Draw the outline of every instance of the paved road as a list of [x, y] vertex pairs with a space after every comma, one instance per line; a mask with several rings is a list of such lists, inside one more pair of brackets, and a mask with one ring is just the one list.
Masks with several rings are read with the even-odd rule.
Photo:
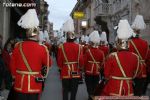
[[[41, 96], [41, 100], [62, 100], [62, 86], [61, 81], [59, 77], [58, 67], [57, 67], [55, 59], [53, 59], [53, 64], [52, 68], [49, 73], [48, 78], [47, 77], [45, 88]], [[77, 97], [76, 99], [79, 100], [87, 100], [88, 97], [85, 84], [80, 84], [78, 88]]]

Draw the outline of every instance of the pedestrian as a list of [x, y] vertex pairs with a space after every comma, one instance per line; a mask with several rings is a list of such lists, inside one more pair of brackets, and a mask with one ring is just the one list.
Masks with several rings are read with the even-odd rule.
[[4, 98], [1, 93], [2, 93], [2, 86], [4, 78], [4, 74], [5, 66], [2, 56], [2, 48], [0, 46], [0, 100], [3, 100]]
[[10, 90], [12, 86], [12, 78], [10, 70], [10, 64], [11, 56], [13, 48], [11, 44], [10, 39], [7, 39], [9, 40], [5, 43], [4, 48], [2, 54], [2, 55], [5, 65], [6, 69], [5, 67], [5, 73], [4, 77], [5, 83], [5, 88], [8, 90]]
[[105, 57], [103, 51], [102, 51], [98, 48], [100, 40], [100, 37], [98, 31], [93, 31], [89, 36], [89, 45], [90, 45], [88, 50], [85, 52], [84, 57], [84, 62], [85, 76], [85, 80], [87, 88], [88, 96], [89, 97], [88, 100], [92, 100], [92, 99], [94, 96], [94, 91], [99, 82], [100, 78], [99, 76], [100, 74], [100, 70], [102, 70], [102, 65], [104, 62]]
[[3, 43], [3, 38], [1, 34], [0, 37], [0, 48], [2, 48], [2, 43], [3, 45], [2, 41]]
[[[39, 44], [38, 39], [39, 29], [38, 31], [39, 21], [35, 9], [29, 9], [21, 18], [18, 22], [18, 25], [25, 29], [26, 29], [26, 33], [27, 39], [21, 42], [19, 42], [16, 44], [14, 49], [12, 53], [10, 65], [11, 71], [11, 73], [14, 79], [14, 89], [16, 92], [16, 100], [39, 100], [40, 93], [42, 92], [42, 84], [46, 77], [47, 77], [48, 73], [49, 70], [48, 70], [51, 65], [51, 59], [49, 55], [48, 50], [45, 45]], [[47, 69], [46, 73], [45, 71], [45, 76], [43, 76], [41, 70], [44, 65]]]
[[16, 91], [14, 90], [13, 79], [11, 73], [10, 65], [11, 55], [13, 50], [15, 46], [16, 41], [14, 40], [16, 39], [10, 38], [9, 38], [5, 44], [4, 47], [2, 54], [4, 61], [6, 65], [5, 75], [5, 79], [3, 80], [5, 80], [6, 88], [7, 89], [9, 90], [9, 94], [8, 95], [7, 100], [13, 100], [11, 99], [16, 100]]
[[133, 33], [134, 33], [132, 38], [131, 39], [129, 43], [129, 51], [136, 53], [140, 58], [140, 63], [142, 67], [141, 68], [141, 73], [138, 73], [141, 75], [133, 81], [135, 82], [134, 86], [135, 90], [134, 88], [134, 93], [136, 96], [140, 96], [144, 94], [145, 94], [146, 89], [145, 87], [147, 74], [146, 76], [146, 63], [145, 65], [146, 55], [147, 57], [149, 47], [148, 46], [148, 42], [139, 37], [140, 33], [140, 31], [145, 29], [146, 28], [146, 24], [145, 23], [142, 15], [137, 15], [132, 25], [133, 26], [131, 26], [134, 31]]
[[82, 45], [83, 50], [83, 54], [85, 54], [86, 50], [87, 51], [89, 47], [89, 37], [86, 35], [84, 38]]
[[120, 20], [119, 24], [118, 25], [117, 36], [117, 40], [116, 44], [117, 48], [118, 51], [110, 54], [106, 60], [104, 64], [104, 74], [106, 81], [106, 83], [102, 92], [100, 95], [103, 96], [132, 96], [133, 94], [133, 86], [132, 88], [133, 80], [136, 76], [137, 78], [137, 73], [138, 73], [140, 68], [139, 63], [139, 58], [135, 53], [129, 52], [128, 43], [128, 38], [130, 38], [132, 34], [132, 30], [127, 20]]
[[44, 34], [41, 27], [40, 29], [39, 34], [39, 43], [43, 44], [47, 47], [50, 54], [51, 54], [51, 46], [48, 33], [45, 29], [44, 33], [45, 32]]
[[72, 19], [70, 19], [65, 23], [66, 27], [65, 30], [67, 38], [66, 42], [59, 46], [58, 50], [57, 61], [58, 67], [59, 67], [61, 71], [60, 75], [61, 75], [62, 82], [63, 96], [63, 100], [68, 100], [69, 93], [71, 93], [71, 95], [70, 100], [76, 100], [76, 95], [77, 93], [79, 80], [81, 76], [80, 73], [80, 69], [83, 65], [83, 56], [82, 49], [80, 45], [74, 42], [75, 41], [74, 24]]
[[106, 58], [109, 53], [109, 47], [107, 39], [106, 32], [104, 30], [100, 35], [101, 40], [100, 38], [100, 44], [99, 49], [103, 51]]

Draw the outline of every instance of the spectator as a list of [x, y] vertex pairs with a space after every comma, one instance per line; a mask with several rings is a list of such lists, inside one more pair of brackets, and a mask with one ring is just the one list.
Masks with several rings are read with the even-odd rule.
[[12, 85], [12, 77], [10, 71], [10, 62], [12, 50], [12, 46], [10, 40], [8, 40], [4, 46], [4, 51], [3, 49], [2, 55], [4, 62], [5, 66], [6, 65], [4, 77], [5, 82], [6, 86], [5, 88], [9, 90], [10, 90], [10, 89]]
[[5, 67], [2, 57], [2, 48], [0, 48], [0, 100], [5, 98], [1, 95], [2, 90], [2, 86], [4, 75], [4, 71]]

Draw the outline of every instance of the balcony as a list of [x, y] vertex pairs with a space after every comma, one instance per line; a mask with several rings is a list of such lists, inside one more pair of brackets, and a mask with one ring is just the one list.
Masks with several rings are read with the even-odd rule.
[[123, 10], [128, 7], [129, 0], [122, 0], [115, 2], [113, 5], [112, 9], [112, 13], [115, 14], [118, 12]]
[[95, 8], [95, 12], [96, 16], [107, 16], [111, 15], [112, 9], [112, 4], [108, 3], [102, 3], [98, 4]]
[[113, 15], [127, 8], [128, 8], [129, 4], [129, 2], [132, 2], [128, 0], [119, 0], [115, 2], [111, 4], [112, 3], [101, 3], [97, 4], [95, 8], [95, 12], [96, 16], [108, 16]]

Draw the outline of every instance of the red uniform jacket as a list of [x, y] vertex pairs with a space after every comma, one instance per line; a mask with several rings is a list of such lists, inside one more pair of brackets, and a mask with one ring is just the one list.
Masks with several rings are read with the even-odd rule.
[[[76, 78], [80, 78], [79, 69], [79, 65], [81, 68], [82, 65], [83, 67], [83, 53], [82, 49], [80, 45], [73, 42], [67, 42], [59, 46], [58, 51], [57, 59], [57, 63], [59, 67], [61, 70], [61, 77], [62, 79], [66, 78], [64, 79]], [[66, 57], [68, 59], [68, 63], [66, 60], [63, 53], [63, 49], [61, 48], [64, 48], [64, 50]], [[79, 52], [79, 47], [80, 49], [80, 55]], [[78, 57], [79, 59], [79, 64], [78, 63]]]
[[[132, 40], [130, 40], [129, 45], [129, 51], [136, 53], [140, 58], [141, 66], [141, 72], [139, 76], [140, 77], [146, 77], [146, 66], [145, 62], [148, 52], [149, 46], [148, 48], [148, 43], [144, 40], [143, 40], [140, 38], [132, 38]], [[133, 42], [138, 50], [138, 52], [136, 50], [132, 43]], [[138, 53], [139, 52], [139, 55]]]
[[147, 67], [146, 66], [147, 70], [147, 75], [149, 75], [150, 77], [150, 51], [149, 49], [146, 61], [146, 65]]
[[48, 48], [49, 52], [51, 52], [51, 44], [50, 44], [47, 42], [46, 41], [44, 45]]
[[82, 45], [83, 50], [83, 54], [85, 54], [89, 47], [89, 45], [87, 44], [83, 44], [85, 45]]
[[[136, 77], [136, 76], [139, 71], [139, 58], [136, 54], [126, 51], [121, 51], [119, 52], [117, 54], [117, 52], [110, 54], [105, 63], [104, 68], [104, 75], [107, 80], [108, 78], [108, 80], [102, 94], [100, 95], [113, 96], [124, 96], [122, 95], [128, 96], [133, 95], [132, 80], [132, 79]], [[123, 68], [119, 68], [119, 66], [117, 62], [116, 56], [114, 55], [118, 55], [117, 56], [122, 67]], [[123, 71], [123, 72], [121, 71], [122, 69]]]
[[105, 45], [101, 45], [100, 47], [99, 45], [99, 49], [103, 51], [105, 56], [106, 57], [109, 53], [109, 46]]
[[[102, 51], [97, 48], [94, 48], [90, 47], [92, 48], [88, 49], [84, 56], [84, 61], [85, 69], [85, 73], [88, 75], [99, 75], [99, 71], [101, 67], [102, 69], [102, 65], [104, 61], [105, 57], [103, 51]], [[93, 57], [95, 61], [93, 61], [92, 57], [93, 56]], [[91, 51], [91, 54], [90, 53]], [[91, 55], [92, 54], [92, 56]]]
[[[35, 80], [36, 77], [42, 77], [41, 72], [41, 70], [42, 66], [46, 66], [50, 67], [50, 66], [52, 62], [51, 60], [47, 49], [46, 46], [42, 45], [41, 46], [38, 42], [31, 40], [26, 40], [28, 41], [21, 42], [16, 44], [15, 48], [14, 48], [11, 59], [11, 72], [13, 76], [14, 78], [15, 76], [14, 89], [17, 91], [23, 93], [40, 93], [42, 89], [42, 83], [37, 83]], [[32, 71], [32, 72], [29, 71], [23, 60], [23, 58], [20, 52], [20, 44], [22, 43], [22, 50]]]

